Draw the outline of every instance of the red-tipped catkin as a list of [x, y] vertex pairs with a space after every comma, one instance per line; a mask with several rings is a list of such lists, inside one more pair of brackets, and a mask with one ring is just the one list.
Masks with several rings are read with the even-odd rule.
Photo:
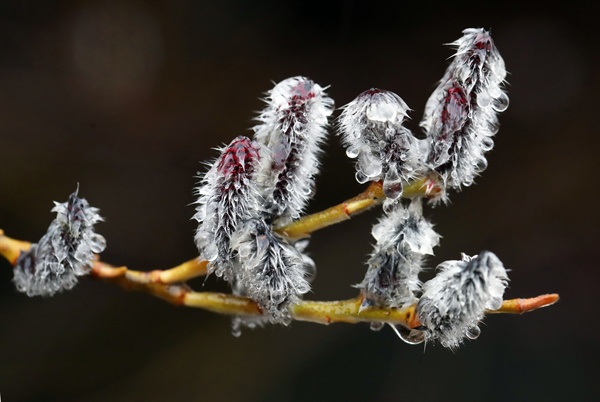
[[327, 118], [332, 114], [334, 102], [326, 94], [322, 87], [305, 77], [291, 77], [277, 84], [268, 94], [266, 101], [267, 105], [257, 118], [259, 124], [254, 127], [256, 141], [266, 146], [270, 151], [272, 160], [270, 164], [265, 164], [262, 168], [261, 180], [270, 220], [279, 219], [286, 221], [298, 218], [314, 193], [314, 178], [319, 170], [319, 160], [322, 144], [326, 136]]
[[236, 278], [236, 271], [232, 261], [232, 252], [230, 246], [230, 237], [244, 221], [260, 215], [262, 202], [256, 179], [261, 161], [261, 154], [260, 145], [246, 137], [239, 136], [221, 150], [221, 154], [203, 177], [200, 184], [196, 190], [198, 194], [196, 213], [193, 218], [199, 222], [195, 237], [195, 241], [202, 259], [209, 261], [209, 272], [213, 273], [233, 283]]
[[490, 33], [482, 29], [465, 29], [461, 38], [451, 44], [457, 48], [454, 58], [439, 84], [427, 102], [421, 125], [425, 132], [430, 143], [427, 165], [440, 173], [448, 187], [459, 189], [472, 184], [475, 177], [488, 166], [484, 153], [492, 149], [494, 144], [492, 138], [498, 130], [497, 113], [505, 110], [508, 106], [508, 98], [502, 87], [506, 74], [504, 62], [493, 42]]

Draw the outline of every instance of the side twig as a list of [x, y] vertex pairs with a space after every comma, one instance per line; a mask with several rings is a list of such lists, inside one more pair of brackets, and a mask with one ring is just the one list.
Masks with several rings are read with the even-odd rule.
[[[316, 213], [302, 217], [298, 220], [288, 224], [274, 227], [276, 231], [290, 239], [294, 240], [309, 236], [313, 232], [349, 219], [353, 216], [365, 211], [381, 203], [385, 198], [382, 187], [382, 181], [373, 182], [362, 192], [356, 196], [337, 205]], [[439, 195], [442, 191], [437, 178], [433, 174], [422, 177], [406, 184], [403, 189], [403, 198], [411, 198], [419, 196], [428, 197]]]

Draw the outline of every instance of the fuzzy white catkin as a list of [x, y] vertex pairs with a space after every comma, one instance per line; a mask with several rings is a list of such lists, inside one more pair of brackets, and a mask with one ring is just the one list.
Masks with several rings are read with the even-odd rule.
[[427, 102], [421, 124], [430, 142], [429, 154], [427, 160], [428, 165], [439, 172], [448, 187], [459, 189], [472, 184], [476, 176], [488, 166], [484, 153], [492, 149], [494, 144], [492, 138], [498, 130], [498, 122], [497, 113], [505, 110], [508, 106], [508, 97], [502, 88], [506, 75], [505, 64], [493, 42], [490, 33], [482, 29], [471, 28], [463, 30], [463, 36], [452, 44], [457, 50], [443, 77]]
[[103, 220], [98, 213], [98, 209], [90, 206], [86, 200], [78, 197], [78, 191], [70, 195], [68, 201], [64, 203], [56, 203], [52, 211], [58, 214], [50, 225], [46, 233], [37, 244], [33, 244], [30, 250], [21, 254], [18, 259], [15, 267], [13, 280], [18, 291], [25, 293], [29, 296], [51, 296], [58, 292], [71, 289], [76, 285], [79, 276], [87, 275], [91, 270], [94, 253], [100, 253], [106, 248], [105, 238], [94, 232], [93, 226], [98, 222]]
[[425, 219], [422, 213], [422, 203], [421, 199], [415, 199], [408, 208], [401, 205], [396, 206], [392, 211], [382, 217], [372, 230], [372, 234], [377, 242], [367, 263], [368, 269], [364, 279], [357, 287], [361, 289], [364, 295], [363, 308], [368, 306], [389, 307], [402, 307], [412, 304], [417, 300], [416, 293], [420, 289], [421, 283], [418, 276], [421, 271], [425, 255], [433, 255], [433, 248], [439, 244], [439, 235], [435, 232], [431, 223]]
[[482, 320], [486, 309], [496, 310], [501, 307], [503, 295], [508, 282], [507, 273], [503, 265], [496, 255], [488, 251], [483, 251], [478, 255], [471, 257], [464, 255], [461, 261], [446, 261], [438, 266], [439, 272], [435, 277], [423, 285], [423, 293], [417, 305], [417, 312], [424, 329], [426, 341], [438, 341], [445, 347], [456, 347], [467, 337], [473, 339], [479, 335], [478, 323]]
[[217, 275], [232, 283], [236, 280], [236, 274], [235, 267], [232, 263], [232, 252], [230, 246], [230, 237], [244, 221], [260, 215], [262, 200], [258, 187], [256, 179], [263, 155], [260, 144], [240, 135], [221, 150], [221, 154], [213, 164], [209, 171], [203, 176], [200, 184], [196, 189], [198, 196], [196, 212], [193, 218], [199, 222], [195, 236], [195, 241], [202, 259], [209, 261], [209, 272]]
[[272, 156], [271, 163], [262, 165], [261, 184], [271, 220], [277, 219], [287, 221], [298, 218], [303, 211], [314, 192], [314, 178], [319, 170], [319, 159], [323, 142], [326, 136], [327, 119], [333, 113], [334, 101], [326, 95], [324, 88], [305, 77], [298, 76], [284, 80], [269, 91], [265, 100], [267, 104], [257, 118], [259, 124], [252, 128], [255, 132], [254, 139], [268, 148]]
[[357, 158], [356, 167], [356, 178], [359, 183], [371, 181], [383, 180], [383, 190], [388, 200], [397, 200], [402, 194], [402, 182], [406, 182], [423, 171], [422, 152], [418, 141], [407, 128], [402, 125], [410, 109], [402, 99], [393, 92], [373, 88], [362, 93], [351, 102], [345, 106], [339, 120], [339, 129], [348, 157]]
[[231, 247], [236, 253], [236, 263], [240, 265], [238, 283], [242, 292], [258, 303], [262, 310], [272, 323], [279, 323], [287, 325], [291, 322], [289, 307], [299, 301], [303, 295], [311, 289], [307, 277], [309, 269], [306, 260], [299, 251], [272, 232], [270, 227], [261, 219], [257, 218], [246, 221], [233, 235], [231, 239]]

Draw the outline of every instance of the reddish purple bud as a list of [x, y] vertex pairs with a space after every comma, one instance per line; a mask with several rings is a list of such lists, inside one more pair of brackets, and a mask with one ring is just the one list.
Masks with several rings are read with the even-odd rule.
[[489, 32], [482, 29], [466, 29], [460, 39], [453, 43], [457, 48], [454, 58], [436, 89], [428, 100], [421, 124], [431, 142], [429, 153], [427, 160], [429, 166], [439, 172], [448, 186], [454, 188], [472, 185], [474, 178], [488, 165], [484, 154], [493, 147], [492, 137], [497, 131], [497, 113], [505, 110], [508, 106], [508, 98], [502, 87], [506, 73], [504, 62], [494, 44]]
[[256, 141], [266, 146], [271, 154], [272, 163], [262, 165], [261, 182], [269, 213], [269, 220], [279, 219], [283, 221], [298, 218], [314, 192], [314, 178], [319, 169], [319, 157], [321, 146], [326, 134], [327, 119], [333, 112], [333, 100], [326, 95], [323, 87], [304, 77], [293, 77], [280, 82], [268, 93], [267, 106], [258, 117], [260, 124], [254, 127]]
[[196, 189], [199, 195], [197, 211], [194, 217], [199, 223], [195, 239], [201, 258], [210, 261], [209, 270], [233, 283], [236, 278], [235, 268], [231, 261], [232, 254], [230, 246], [230, 238], [241, 223], [248, 219], [259, 216], [261, 209], [261, 200], [256, 181], [256, 177], [261, 158], [260, 145], [244, 136], [239, 136], [226, 147], [222, 149], [222, 153], [202, 179], [201, 185]]

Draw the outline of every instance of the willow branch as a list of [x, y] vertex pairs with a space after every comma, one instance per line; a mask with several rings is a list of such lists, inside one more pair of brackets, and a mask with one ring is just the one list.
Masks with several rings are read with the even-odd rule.
[[[313, 232], [349, 219], [353, 216], [365, 211], [383, 202], [385, 198], [382, 187], [382, 181], [373, 182], [362, 192], [356, 196], [337, 205], [316, 213], [302, 217], [298, 220], [288, 224], [274, 227], [276, 231], [290, 239], [298, 239], [309, 236]], [[433, 173], [418, 179], [404, 185], [402, 198], [412, 198], [420, 196], [425, 197], [430, 197], [439, 195], [442, 191], [437, 178]]]
[[[184, 285], [171, 285], [154, 282], [138, 282], [141, 272], [129, 270], [125, 267], [113, 267], [97, 260], [93, 265], [92, 275], [105, 281], [114, 283], [126, 289], [142, 291], [170, 302], [174, 304], [203, 309], [213, 312], [227, 315], [258, 316], [262, 315], [260, 307], [250, 299], [229, 294], [209, 292], [195, 292]], [[415, 311], [415, 305], [404, 308], [380, 308], [372, 307], [365, 309], [360, 308], [363, 300], [362, 295], [352, 299], [339, 301], [302, 301], [291, 307], [292, 318], [296, 320], [325, 324], [340, 322], [350, 323], [367, 322], [382, 322], [414, 328], [422, 326]], [[505, 300], [500, 309], [487, 311], [487, 313], [496, 313], [521, 314], [554, 304], [560, 297], [556, 294], [549, 294], [527, 299], [519, 299]]]
[[[258, 316], [263, 315], [260, 307], [250, 299], [229, 294], [210, 292], [195, 292], [184, 283], [174, 284], [174, 282], [181, 282], [192, 273], [196, 274], [206, 269], [206, 262], [191, 260], [168, 270], [147, 272], [131, 270], [124, 266], [116, 267], [98, 260], [93, 262], [91, 277], [114, 284], [131, 291], [140, 291], [162, 299], [176, 305], [197, 308], [225, 315]], [[405, 308], [379, 308], [371, 307], [361, 310], [362, 295], [352, 299], [339, 301], [302, 301], [290, 308], [294, 320], [326, 324], [341, 322], [349, 323], [368, 322], [382, 322], [416, 328], [421, 325], [415, 310], [415, 305]], [[549, 294], [527, 299], [514, 299], [504, 301], [501, 308], [487, 313], [498, 313], [521, 314], [554, 304], [560, 297], [556, 294]], [[31, 243], [10, 238], [0, 228], [0, 254], [14, 266], [20, 253], [30, 248]]]

